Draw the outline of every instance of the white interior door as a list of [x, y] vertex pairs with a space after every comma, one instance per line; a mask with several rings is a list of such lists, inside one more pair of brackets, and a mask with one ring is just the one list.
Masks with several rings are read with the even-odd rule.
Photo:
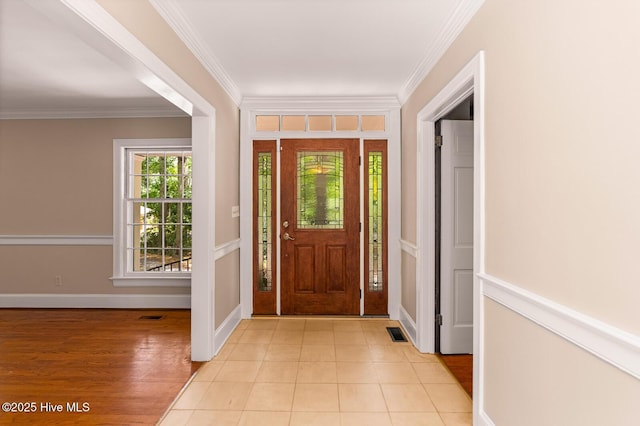
[[473, 176], [473, 121], [460, 121], [442, 120], [441, 177], [441, 305], [442, 325], [440, 331], [440, 348], [442, 354], [473, 353]]

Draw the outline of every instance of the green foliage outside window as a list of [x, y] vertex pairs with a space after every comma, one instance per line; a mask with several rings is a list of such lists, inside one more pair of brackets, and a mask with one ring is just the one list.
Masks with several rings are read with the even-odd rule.
[[[168, 264], [191, 256], [192, 238], [192, 205], [191, 201], [192, 193], [192, 159], [190, 153], [184, 152], [176, 153], [151, 153], [140, 155], [142, 159], [139, 180], [139, 197], [146, 202], [139, 204], [140, 212], [140, 221], [144, 223], [139, 236], [139, 247], [146, 248], [146, 259], [147, 269], [152, 265]], [[161, 258], [164, 251], [164, 260]], [[161, 250], [148, 250], [155, 248]]]

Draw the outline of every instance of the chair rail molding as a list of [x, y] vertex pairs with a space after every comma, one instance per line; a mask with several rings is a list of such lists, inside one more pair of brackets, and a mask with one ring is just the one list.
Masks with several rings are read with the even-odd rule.
[[640, 337], [610, 325], [602, 321], [545, 298], [528, 290], [485, 273], [481, 273], [477, 275], [483, 282], [483, 295], [506, 307], [566, 340], [589, 352], [595, 356], [640, 380]]
[[215, 247], [214, 252], [214, 257], [216, 261], [235, 251], [240, 249], [241, 242], [240, 238], [227, 242], [222, 244]]
[[27, 246], [109, 246], [113, 245], [113, 236], [109, 235], [0, 235], [0, 246], [14, 245]]

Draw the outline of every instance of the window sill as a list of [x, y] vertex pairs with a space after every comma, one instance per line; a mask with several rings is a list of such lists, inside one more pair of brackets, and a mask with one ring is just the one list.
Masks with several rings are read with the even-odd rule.
[[191, 287], [191, 274], [178, 274], [180, 275], [168, 276], [166, 275], [154, 277], [144, 276], [115, 276], [110, 278], [114, 287]]

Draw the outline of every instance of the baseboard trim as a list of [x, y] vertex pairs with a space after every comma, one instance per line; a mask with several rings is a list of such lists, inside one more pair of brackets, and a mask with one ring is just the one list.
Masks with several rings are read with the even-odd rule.
[[589, 352], [595, 356], [640, 380], [640, 337], [612, 326], [599, 320], [552, 301], [522, 288], [487, 274], [477, 274], [483, 282], [484, 295], [574, 344]]
[[399, 321], [403, 328], [415, 347], [417, 347], [416, 337], [417, 335], [416, 324], [404, 308], [401, 305], [399, 308]]
[[241, 305], [238, 305], [225, 319], [222, 323], [216, 330], [214, 334], [215, 348], [214, 354], [217, 355], [226, 342], [240, 322], [241, 320]]
[[122, 294], [19, 294], [0, 294], [0, 308], [96, 308], [119, 309], [191, 309], [191, 296], [187, 294], [183, 295]]
[[215, 247], [215, 252], [214, 257], [216, 261], [231, 253], [241, 248], [240, 247], [241, 239], [237, 239], [233, 240]]
[[109, 235], [0, 235], [0, 246], [14, 245], [27, 246], [113, 246], [113, 236]]
[[478, 424], [480, 426], [495, 426], [495, 424], [488, 415], [483, 409], [481, 409], [478, 416], [479, 419]]

